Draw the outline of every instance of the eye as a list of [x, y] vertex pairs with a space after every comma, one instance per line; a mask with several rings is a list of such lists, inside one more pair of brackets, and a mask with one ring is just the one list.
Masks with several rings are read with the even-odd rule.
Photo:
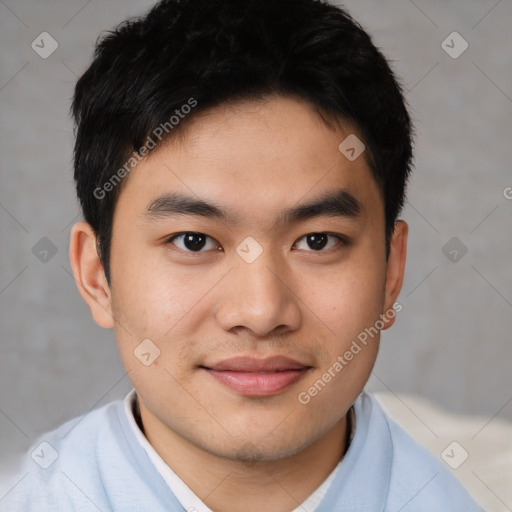
[[[294, 246], [301, 250], [306, 250], [311, 249], [315, 252], [327, 252], [331, 249], [335, 249], [337, 245], [348, 245], [348, 240], [344, 237], [340, 235], [335, 235], [335, 234], [319, 232], [320, 233], [310, 233], [302, 237], [296, 242]], [[304, 248], [304, 242], [308, 246]], [[301, 242], [303, 246], [300, 247]]]
[[[207, 250], [215, 249], [219, 247], [216, 243], [214, 239], [202, 233], [192, 232], [186, 232], [174, 235], [165, 242], [168, 244], [172, 244], [184, 251], [189, 252], [204, 252]], [[205, 248], [205, 251], [201, 250]]]

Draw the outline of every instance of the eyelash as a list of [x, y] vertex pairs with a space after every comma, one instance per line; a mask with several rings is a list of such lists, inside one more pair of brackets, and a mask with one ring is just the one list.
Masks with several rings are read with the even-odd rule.
[[[294, 246], [300, 241], [311, 235], [325, 235], [336, 238], [339, 241], [336, 245], [325, 250], [323, 248], [317, 251], [310, 249], [305, 252], [328, 254], [340, 249], [341, 247], [348, 246], [350, 242], [346, 236], [328, 232], [310, 232], [299, 238], [294, 244]], [[178, 238], [188, 234], [200, 235], [205, 237], [209, 240], [214, 240], [218, 243], [214, 238], [199, 232], [188, 231], [175, 234], [169, 237], [165, 241], [165, 245], [176, 245], [172, 242], [177, 238]], [[188, 255], [198, 255], [202, 253], [209, 252], [204, 250], [194, 251], [178, 248], [176, 249]]]

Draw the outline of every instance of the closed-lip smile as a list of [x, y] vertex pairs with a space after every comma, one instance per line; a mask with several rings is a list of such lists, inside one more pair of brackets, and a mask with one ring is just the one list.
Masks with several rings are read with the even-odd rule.
[[216, 363], [199, 366], [220, 382], [243, 396], [262, 397], [276, 395], [302, 378], [312, 367], [285, 356], [273, 356], [262, 359], [244, 356], [231, 358]]

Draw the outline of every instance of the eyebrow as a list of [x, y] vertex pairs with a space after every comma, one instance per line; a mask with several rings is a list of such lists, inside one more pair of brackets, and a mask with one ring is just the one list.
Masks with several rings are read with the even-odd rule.
[[[214, 219], [233, 224], [239, 222], [239, 217], [234, 213], [224, 209], [217, 205], [199, 198], [192, 197], [181, 193], [166, 193], [151, 201], [147, 206], [142, 214], [145, 220], [149, 221], [170, 218], [177, 216], [197, 216]], [[296, 223], [318, 217], [337, 217], [357, 219], [361, 216], [363, 209], [362, 205], [358, 199], [345, 189], [337, 189], [309, 202], [289, 208], [280, 213], [275, 225]]]

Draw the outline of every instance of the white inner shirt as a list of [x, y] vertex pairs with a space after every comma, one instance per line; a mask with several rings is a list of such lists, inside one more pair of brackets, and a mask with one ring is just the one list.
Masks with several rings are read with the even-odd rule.
[[[136, 403], [136, 393], [134, 389], [124, 398], [124, 408], [129, 424], [133, 431], [138, 441], [159, 473], [162, 477], [185, 510], [193, 512], [213, 512], [210, 508], [205, 505], [201, 500], [163, 460], [154, 449], [140, 429], [135, 419], [134, 414]], [[323, 499], [339, 467], [339, 463], [336, 467], [324, 481], [302, 504], [295, 508], [293, 512], [313, 512]], [[353, 408], [349, 409], [351, 430], [349, 440], [351, 441], [354, 435], [355, 429], [355, 417]]]

